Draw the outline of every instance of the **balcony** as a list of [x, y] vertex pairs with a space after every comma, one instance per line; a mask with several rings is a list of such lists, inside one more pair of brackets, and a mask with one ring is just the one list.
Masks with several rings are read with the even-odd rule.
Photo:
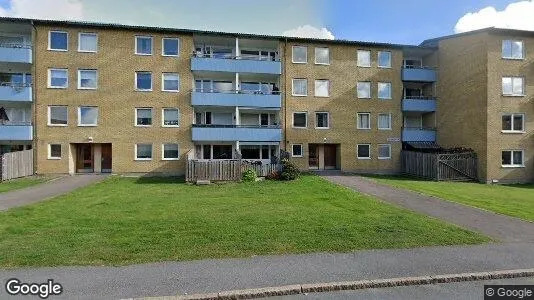
[[430, 67], [421, 67], [409, 66], [405, 66], [402, 70], [402, 81], [425, 82], [435, 82], [437, 79], [437, 73], [435, 69]]
[[192, 106], [229, 106], [234, 107], [238, 106], [243, 107], [279, 108], [281, 107], [281, 97], [280, 93], [266, 94], [259, 92], [230, 91], [220, 92], [202, 92], [192, 91]]
[[281, 126], [259, 126], [237, 125], [195, 125], [194, 123], [192, 130], [192, 139], [194, 142], [201, 141], [239, 141], [262, 142], [281, 142]]
[[193, 56], [191, 60], [191, 71], [211, 71], [220, 72], [243, 73], [271, 74], [280, 75], [281, 73], [281, 62], [274, 60], [266, 60], [248, 59], [244, 57], [221, 57], [197, 56]]
[[0, 87], [0, 101], [26, 102], [32, 102], [32, 87], [25, 85], [6, 85], [2, 84]]
[[5, 141], [31, 141], [33, 136], [33, 126], [29, 123], [20, 123], [18, 124], [0, 125], [0, 140]]
[[19, 44], [0, 44], [0, 62], [19, 63], [25, 63], [32, 64], [32, 50], [30, 46]]
[[417, 97], [409, 96], [404, 98], [402, 101], [402, 111], [407, 112], [436, 112], [436, 99], [433, 97], [427, 97], [423, 96]]
[[434, 142], [436, 139], [436, 132], [434, 128], [422, 128], [408, 127], [404, 127], [402, 131], [402, 141], [413, 142]]

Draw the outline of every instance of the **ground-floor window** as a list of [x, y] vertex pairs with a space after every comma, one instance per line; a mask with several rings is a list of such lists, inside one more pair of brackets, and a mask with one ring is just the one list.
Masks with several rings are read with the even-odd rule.
[[524, 151], [522, 150], [504, 150], [506, 151], [502, 151], [502, 166], [505, 167], [523, 167], [524, 165], [523, 160], [524, 162]]
[[243, 145], [241, 146], [240, 147], [240, 151], [243, 159], [269, 159], [273, 156], [276, 151], [276, 146], [262, 145]]
[[232, 145], [217, 145], [206, 144], [202, 145], [195, 145], [195, 159], [233, 159], [233, 149]]
[[177, 144], [163, 144], [162, 147], [162, 159], [165, 160], [175, 160], [179, 159], [179, 145]]
[[391, 159], [391, 145], [389, 144], [379, 144], [378, 147], [378, 159]]
[[357, 147], [357, 158], [360, 159], [369, 159], [371, 158], [371, 154], [370, 145], [368, 144], [358, 144]]
[[292, 157], [302, 157], [303, 155], [303, 145], [301, 144], [293, 144], [292, 147]]
[[151, 160], [152, 158], [152, 144], [136, 144], [136, 160]]
[[62, 153], [61, 144], [49, 144], [48, 155], [48, 159], [61, 159]]

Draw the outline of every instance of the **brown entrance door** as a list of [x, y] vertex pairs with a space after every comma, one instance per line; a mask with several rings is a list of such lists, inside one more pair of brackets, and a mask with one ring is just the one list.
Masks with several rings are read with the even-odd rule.
[[94, 160], [93, 145], [91, 144], [78, 144], [77, 147], [77, 162], [76, 164], [78, 173], [90, 173], [94, 172]]
[[324, 147], [324, 157], [325, 169], [337, 169], [337, 146], [335, 145], [331, 145], [325, 144]]
[[101, 172], [104, 173], [111, 173], [112, 171], [112, 145], [110, 144], [102, 144], [101, 147], [101, 155], [102, 153], [101, 162]]
[[312, 169], [318, 169], [319, 167], [319, 161], [318, 148], [316, 144], [309, 144], [309, 168]]

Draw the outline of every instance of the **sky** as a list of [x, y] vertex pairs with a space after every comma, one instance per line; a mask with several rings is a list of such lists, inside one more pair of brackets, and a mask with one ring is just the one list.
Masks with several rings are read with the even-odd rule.
[[25, 17], [46, 19], [73, 20], [208, 30], [294, 36], [331, 39], [341, 39], [409, 44], [418, 44], [426, 39], [493, 26], [497, 27], [534, 30], [534, 0], [335, 0], [280, 0], [260, 1], [238, 0], [43, 0], [0, 0], [0, 16]]

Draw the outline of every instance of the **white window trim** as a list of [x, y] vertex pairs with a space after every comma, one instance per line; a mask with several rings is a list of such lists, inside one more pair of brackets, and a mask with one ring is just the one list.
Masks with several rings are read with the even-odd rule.
[[[292, 63], [297, 64], [307, 64], [308, 60], [308, 47], [306, 46], [302, 46], [294, 45], [296, 46], [292, 46]], [[294, 49], [296, 48], [304, 48], [306, 49], [305, 54], [306, 52], [306, 58], [304, 62], [298, 62], [294, 61]]]
[[[308, 113], [306, 112], [293, 112], [292, 115], [292, 128], [299, 129], [307, 129], [308, 127]], [[294, 126], [295, 114], [305, 114], [306, 120], [306, 122], [305, 127], [296, 127]]]
[[[371, 113], [357, 113], [357, 129], [362, 130], [371, 130]], [[364, 128], [360, 127], [360, 115], [368, 115], [369, 123], [368, 121], [369, 126], [368, 128]]]
[[[298, 157], [300, 158], [304, 156], [304, 149], [303, 144], [291, 144], [291, 153], [292, 157]], [[294, 151], [293, 147], [295, 146], [300, 146], [301, 148], [301, 155], [295, 155], [293, 149]]]
[[[135, 90], [141, 92], [149, 92], [153, 91], [153, 76], [152, 72], [144, 71], [136, 71], [135, 73], [134, 84]], [[139, 89], [137, 86], [137, 79], [138, 73], [146, 73], [150, 74], [151, 80], [151, 85], [150, 89]]]
[[[501, 81], [501, 92], [503, 97], [525, 97], [526, 95], [526, 94], [525, 87], [526, 89], [525, 81], [525, 77], [523, 76], [502, 76]], [[506, 94], [504, 93], [504, 89], [502, 86], [502, 80], [505, 78], [510, 78], [512, 82], [511, 81], [512, 87], [512, 94]], [[522, 94], [517, 94], [513, 93], [513, 85], [514, 79], [517, 79], [520, 78], [522, 79]]]
[[389, 149], [389, 156], [387, 157], [381, 157], [380, 155], [380, 151], [377, 151], [377, 155], [379, 160], [390, 160], [391, 158], [391, 144], [378, 144], [378, 146], [377, 150], [382, 146], [387, 146]]
[[[68, 106], [64, 105], [51, 105], [49, 106], [48, 107], [48, 111], [47, 126], [56, 127], [67, 127], [68, 125]], [[54, 107], [63, 107], [67, 108], [67, 124], [52, 124], [51, 121], [51, 108], [53, 108]]]
[[[372, 97], [372, 83], [369, 81], [358, 81], [356, 87], [356, 95], [358, 99], [371, 99]], [[369, 83], [369, 97], [360, 97], [358, 93], [358, 84], [360, 83]]]
[[[315, 112], [315, 129], [330, 129], [330, 119], [329, 112], [319, 111], [320, 112]], [[327, 116], [327, 122], [328, 126], [326, 127], [318, 127], [317, 120], [317, 114], [326, 114]]]
[[[502, 40], [501, 43], [501, 58], [507, 60], [525, 60], [526, 54], [525, 44], [524, 40], [519, 40], [515, 39], [517, 40]], [[520, 58], [508, 57], [503, 55], [502, 51], [502, 47], [505, 41], [516, 42], [521, 42], [522, 44], [522, 57]]]
[[[134, 149], [134, 160], [139, 161], [150, 161], [152, 160], [154, 155], [153, 150], [154, 152], [153, 145], [154, 144], [148, 143], [136, 143]], [[149, 158], [138, 158], [137, 155], [137, 148], [139, 144], [146, 145], [150, 145], [151, 147], [151, 157]]]
[[[330, 80], [324, 79], [316, 79], [314, 82], [314, 97], [322, 98], [326, 98], [330, 97]], [[316, 94], [317, 82], [319, 81], [326, 81], [328, 85], [328, 90], [327, 88], [328, 94], [325, 96], [321, 96]]]
[[[383, 100], [391, 100], [392, 98], [392, 83], [390, 82], [378, 82], [377, 84], [377, 98]], [[381, 84], [389, 84], [389, 97], [380, 97], [379, 87], [378, 86]]]
[[[67, 68], [49, 68], [48, 71], [47, 87], [51, 89], [67, 89], [69, 85], [69, 73]], [[51, 84], [52, 80], [52, 76], [51, 78], [52, 71], [65, 71], [66, 73], [66, 77], [67, 81], [66, 82], [66, 86], [52, 86]]]
[[[166, 108], [162, 108], [162, 112], [161, 123], [162, 127], [173, 128], [181, 127], [180, 126], [180, 112], [179, 108], [174, 108], [168, 107]], [[165, 119], [164, 118], [165, 114], [165, 110], [177, 110], [178, 112], [178, 125], [165, 125], [164, 123]], [[137, 116], [136, 117], [136, 123], [137, 121]], [[136, 109], [136, 113], [137, 115], [137, 110]]]
[[[305, 78], [293, 78], [292, 81], [292, 96], [299, 97], [307, 97], [308, 95], [308, 80]], [[295, 90], [294, 85], [295, 80], [302, 80], [306, 81], [306, 94], [295, 94]]]
[[[145, 56], [149, 56], [153, 55], [154, 49], [154, 40], [152, 36], [142, 35], [135, 35], [134, 38], [135, 42], [134, 49], [134, 53], [137, 55]], [[137, 39], [140, 38], [149, 38], [151, 41], [151, 49], [150, 54], [142, 53], [138, 53], [137, 50]]]
[[[80, 90], [96, 90], [98, 87], [98, 70], [94, 69], [78, 69], [78, 87], [76, 87]], [[93, 89], [93, 87], [82, 87], [81, 84], [81, 72], [84, 71], [94, 71], [96, 74], [96, 85]]]
[[[377, 126], [378, 130], [392, 130], [392, 114], [390, 113], [379, 113], [377, 119]], [[381, 128], [380, 125], [380, 115], [388, 115], [389, 117], [389, 128]]]
[[[328, 47], [315, 47], [315, 51], [314, 54], [315, 58], [314, 58], [316, 66], [317, 65], [330, 65], [330, 59], [331, 61], [330, 52], [330, 48]], [[328, 51], [328, 63], [323, 63], [317, 62], [317, 50], [320, 49], [327, 49]]]
[[[504, 113], [506, 114], [502, 114], [502, 117], [506, 116], [510, 116], [511, 118], [511, 130], [501, 130], [502, 133], [511, 134], [518, 134], [516, 133], [522, 134], [526, 133], [525, 124], [525, 118], [526, 114], [524, 113]], [[514, 130], [514, 116], [517, 116], [520, 115], [522, 116], [522, 130]], [[501, 117], [501, 121], [502, 123], [502, 119]]]
[[[362, 160], [370, 160], [371, 158], [371, 152], [372, 154], [371, 148], [371, 144], [357, 144], [356, 155], [357, 153], [357, 159]], [[369, 150], [369, 157], [360, 157], [359, 154], [359, 147], [362, 146], [368, 146]]]
[[[525, 156], [525, 151], [523, 150], [503, 150], [501, 151], [501, 155], [502, 157], [502, 152], [511, 152], [511, 164], [507, 165], [501, 164], [501, 167], [504, 168], [524, 168], [525, 166], [525, 160], [524, 162]], [[513, 152], [521, 152], [522, 154], [522, 164], [513, 164]]]
[[[63, 148], [61, 144], [59, 143], [49, 143], [47, 149], [48, 147], [47, 159], [50, 160], [61, 160], [62, 158], [63, 152]], [[61, 149], [61, 156], [59, 157], [55, 157], [51, 156], [51, 146], [53, 145], [60, 145]]]
[[[166, 161], [173, 161], [180, 160], [180, 148], [179, 144], [175, 143], [163, 143], [161, 146], [161, 160]], [[178, 147], [178, 157], [176, 158], [165, 158], [164, 155], [165, 145], [177, 145]], [[136, 154], [137, 156], [137, 151]]]
[[[50, 30], [48, 33], [48, 45], [47, 50], [52, 51], [67, 52], [69, 48], [69, 34], [67, 31], [55, 30]], [[51, 34], [54, 33], [66, 33], [67, 37], [67, 49], [55, 49], [51, 48]]]
[[[100, 111], [98, 107], [99, 106], [79, 106], [78, 109], [78, 125], [76, 126], [83, 127], [97, 127], [98, 125], [98, 120], [100, 116]], [[81, 124], [81, 107], [96, 108], [98, 112], [96, 123], [92, 124]]]
[[[180, 77], [179, 73], [171, 72], [163, 72], [161, 78], [161, 91], [165, 92], [178, 93], [180, 90], [180, 86], [181, 80], [180, 82]], [[165, 90], [164, 87], [164, 83], [165, 75], [167, 75], [168, 74], [173, 75], [177, 75], [178, 77], [178, 90]]]
[[[372, 67], [372, 61], [371, 56], [372, 58], [372, 54], [371, 50], [368, 50], [360, 49], [358, 50], [357, 51], [357, 58], [356, 56], [357, 67], [370, 68]], [[369, 54], [369, 65], [360, 65], [359, 62], [359, 52], [368, 52]]]
[[[392, 56], [392, 52], [390, 51], [385, 50], [381, 51], [378, 51], [377, 54], [377, 64], [378, 68], [391, 69], [392, 67], [392, 61], [393, 57]], [[380, 55], [382, 52], [386, 52], [389, 53], [390, 60], [389, 61], [389, 66], [381, 66], [380, 63]]]
[[[180, 38], [167, 37], [163, 37], [161, 43], [161, 55], [164, 57], [179, 57], [180, 55], [180, 46], [181, 48]], [[165, 40], [177, 40], [178, 42], [178, 54], [176, 55], [166, 55], [164, 52], [164, 44]], [[137, 50], [137, 47], [136, 48]]]
[[[78, 35], [78, 49], [77, 51], [81, 53], [97, 53], [98, 51], [98, 34], [97, 33], [89, 32], [80, 32]], [[83, 50], [80, 48], [80, 44], [81, 36], [84, 35], [92, 35], [96, 37], [96, 48], [97, 50], [93, 51], [89, 50]]]
[[[154, 123], [154, 111], [152, 107], [137, 107], [135, 108], [134, 109], [135, 113], [134, 126], [137, 127], [152, 127]], [[139, 125], [137, 124], [138, 114], [138, 109], [141, 109], [146, 110], [150, 109], [151, 113], [151, 125]]]

